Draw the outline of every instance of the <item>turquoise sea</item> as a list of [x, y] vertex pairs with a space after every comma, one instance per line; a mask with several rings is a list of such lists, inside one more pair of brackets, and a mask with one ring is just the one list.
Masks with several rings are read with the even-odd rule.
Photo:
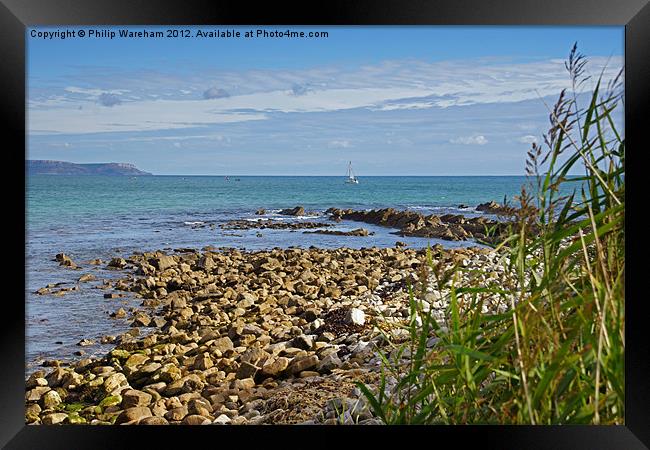
[[[108, 314], [121, 307], [139, 306], [141, 300], [130, 298], [105, 300], [101, 289], [93, 289], [100, 282], [79, 284], [80, 290], [70, 292], [61, 297], [35, 295], [34, 291], [50, 283], [65, 282], [72, 287], [83, 273], [93, 273], [100, 280], [118, 275], [102, 267], [83, 264], [85, 260], [100, 258], [106, 261], [115, 256], [127, 256], [136, 251], [212, 246], [257, 249], [293, 246], [331, 248], [343, 246], [354, 247], [393, 246], [398, 239], [416, 248], [440, 243], [446, 246], [475, 244], [471, 242], [457, 243], [432, 239], [398, 237], [391, 229], [353, 222], [341, 222], [336, 229], [346, 230], [363, 227], [376, 233], [372, 237], [348, 237], [308, 234], [298, 231], [268, 230], [231, 231], [220, 230], [219, 224], [234, 219], [275, 218], [285, 220], [307, 220], [303, 218], [289, 218], [276, 215], [280, 209], [302, 205], [308, 211], [323, 212], [330, 207], [364, 209], [384, 208], [411, 209], [427, 214], [460, 213], [471, 216], [483, 214], [474, 210], [475, 205], [492, 200], [502, 202], [505, 195], [511, 202], [526, 181], [526, 177], [361, 177], [358, 185], [345, 184], [343, 177], [294, 177], [230, 176], [228, 181], [224, 176], [152, 176], [132, 177], [37, 175], [27, 177], [26, 192], [27, 239], [26, 243], [27, 371], [32, 370], [45, 359], [65, 359], [81, 349], [88, 355], [100, 354], [109, 347], [99, 345], [81, 348], [75, 344], [82, 338], [98, 339], [105, 334], [118, 334], [129, 329], [128, 322], [108, 318]], [[59, 252], [65, 252], [83, 267], [77, 271], [61, 267], [52, 259]], [[254, 215], [259, 208], [267, 209], [266, 216]], [[458, 209], [459, 204], [469, 205], [469, 209]]]

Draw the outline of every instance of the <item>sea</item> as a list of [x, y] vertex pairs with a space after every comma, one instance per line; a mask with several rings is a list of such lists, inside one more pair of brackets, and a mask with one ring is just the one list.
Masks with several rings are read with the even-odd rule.
[[[485, 215], [474, 208], [479, 204], [493, 200], [502, 203], [504, 198], [513, 203], [527, 179], [518, 176], [450, 177], [361, 177], [359, 184], [346, 184], [344, 177], [258, 176], [95, 176], [33, 175], [26, 178], [26, 374], [31, 373], [47, 360], [67, 360], [103, 355], [112, 345], [99, 343], [100, 336], [120, 334], [130, 329], [128, 320], [111, 318], [109, 314], [121, 307], [127, 310], [139, 306], [142, 300], [131, 296], [115, 299], [104, 299], [106, 291], [98, 288], [102, 280], [114, 279], [125, 274], [83, 262], [97, 258], [107, 262], [115, 256], [127, 257], [137, 251], [172, 250], [179, 248], [227, 247], [251, 250], [296, 247], [338, 248], [393, 247], [397, 241], [405, 242], [412, 249], [441, 243], [444, 247], [477, 245], [474, 241], [456, 242], [425, 238], [403, 237], [393, 234], [396, 230], [364, 223], [344, 221], [329, 229], [348, 230], [363, 227], [376, 234], [366, 237], [303, 234], [301, 230], [222, 230], [219, 225], [234, 219], [253, 220], [265, 218], [288, 221], [327, 221], [326, 217], [288, 217], [277, 214], [281, 209], [303, 206], [306, 211], [321, 214], [330, 207], [364, 210], [390, 207], [430, 214], [461, 214], [471, 217]], [[63, 283], [60, 287], [75, 287], [79, 276], [92, 272], [97, 278], [96, 282], [79, 283], [79, 290], [67, 292], [64, 296], [38, 295], [34, 291], [52, 283]], [[59, 266], [54, 257], [63, 251], [83, 268], [75, 270]], [[76, 344], [82, 339], [93, 339], [97, 344], [83, 347]], [[266, 215], [256, 215], [257, 209], [266, 209]]]

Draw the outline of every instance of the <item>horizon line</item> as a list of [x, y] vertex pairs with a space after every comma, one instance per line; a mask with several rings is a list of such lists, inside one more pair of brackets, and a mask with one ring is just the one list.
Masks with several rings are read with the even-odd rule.
[[[200, 177], [204, 176], [225, 177], [296, 177], [336, 177], [347, 178], [347, 175], [331, 174], [303, 174], [299, 175], [291, 174], [152, 174], [150, 175], [140, 175], [143, 176], [191, 176]], [[403, 177], [431, 177], [440, 176], [449, 177], [453, 176], [464, 177], [473, 176], [477, 177], [502, 176], [527, 176], [524, 174], [454, 174], [438, 174], [434, 175], [414, 174], [380, 174], [378, 175], [371, 175], [357, 176], [358, 179], [376, 177], [398, 176]]]

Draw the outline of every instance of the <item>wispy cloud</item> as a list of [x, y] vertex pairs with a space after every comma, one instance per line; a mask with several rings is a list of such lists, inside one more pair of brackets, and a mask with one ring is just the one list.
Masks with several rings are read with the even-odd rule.
[[82, 134], [108, 132], [141, 132], [146, 131], [200, 127], [212, 124], [219, 124], [266, 119], [266, 114], [253, 112], [248, 113], [228, 112], [215, 111], [209, 102], [190, 100], [183, 101], [161, 100], [149, 100], [145, 101], [122, 103], [119, 108], [108, 108], [89, 103], [82, 109], [66, 107], [30, 110], [29, 119], [29, 133], [40, 134], [46, 133], [55, 134]]
[[351, 143], [347, 140], [332, 140], [328, 142], [328, 147], [331, 148], [348, 148], [352, 147]]
[[105, 106], [110, 107], [121, 104], [122, 103], [118, 96], [115, 95], [115, 94], [103, 93], [99, 96], [98, 100], [101, 105]]
[[228, 92], [225, 90], [220, 88], [212, 87], [204, 91], [203, 96], [204, 99], [213, 99], [226, 98], [230, 96]]
[[530, 135], [526, 135], [519, 138], [518, 141], [519, 142], [527, 144], [530, 144], [538, 142], [538, 138], [536, 136]]
[[292, 92], [293, 94], [298, 96], [300, 95], [304, 95], [310, 91], [310, 89], [308, 85], [295, 83], [292, 87]]
[[476, 135], [474, 136], [464, 136], [450, 139], [450, 143], [454, 144], [473, 145], [484, 145], [488, 143], [488, 141], [486, 137], [482, 135]]
[[75, 94], [81, 94], [86, 95], [92, 97], [98, 97], [104, 94], [113, 94], [117, 95], [124, 94], [130, 92], [129, 90], [121, 89], [109, 89], [85, 88], [73, 86], [64, 87], [64, 91]]
[[[335, 112], [363, 108], [370, 112], [415, 111], [485, 104], [515, 103], [555, 94], [570, 85], [562, 59], [552, 59], [525, 63], [498, 59], [431, 62], [414, 60], [388, 61], [378, 64], [353, 67], [330, 66], [288, 70], [269, 70], [220, 71], [184, 76], [150, 72], [145, 75], [125, 72], [113, 75], [113, 79], [99, 80], [96, 88], [67, 86], [46, 96], [44, 88], [30, 85], [29, 124], [29, 133], [62, 133], [79, 134], [99, 132], [144, 131], [197, 127], [214, 124], [266, 119], [277, 113]], [[609, 61], [605, 74], [606, 80], [615, 76], [622, 63], [622, 58], [614, 57]], [[606, 58], [591, 58], [589, 67], [596, 75], [606, 63]], [[187, 100], [190, 92], [203, 92], [202, 99]], [[205, 89], [205, 78], [214, 82], [213, 87]], [[93, 108], [93, 104], [104, 106], [120, 106], [113, 108]], [[116, 87], [128, 83], [129, 90]]]

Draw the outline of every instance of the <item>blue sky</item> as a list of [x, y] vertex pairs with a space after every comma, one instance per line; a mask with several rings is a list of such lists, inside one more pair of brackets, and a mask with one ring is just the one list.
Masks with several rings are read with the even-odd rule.
[[[190, 30], [190, 38], [90, 38], [44, 39], [28, 35], [28, 158], [81, 162], [129, 162], [156, 174], [191, 174], [344, 175], [347, 161], [352, 159], [357, 175], [522, 175], [526, 150], [548, 127], [548, 113], [544, 101], [551, 104], [561, 89], [570, 85], [563, 63], [574, 41], [590, 59], [588, 71], [595, 78], [606, 65], [605, 78], [613, 76], [623, 64], [624, 30], [620, 27], [266, 27], [270, 30], [328, 31], [327, 38], [195, 38], [196, 31], [237, 30], [243, 33], [260, 27], [175, 27]], [[164, 31], [170, 27], [127, 27], [132, 30]], [[100, 31], [126, 29], [122, 27], [92, 27]], [[36, 28], [40, 31], [56, 31], [62, 28]]]

